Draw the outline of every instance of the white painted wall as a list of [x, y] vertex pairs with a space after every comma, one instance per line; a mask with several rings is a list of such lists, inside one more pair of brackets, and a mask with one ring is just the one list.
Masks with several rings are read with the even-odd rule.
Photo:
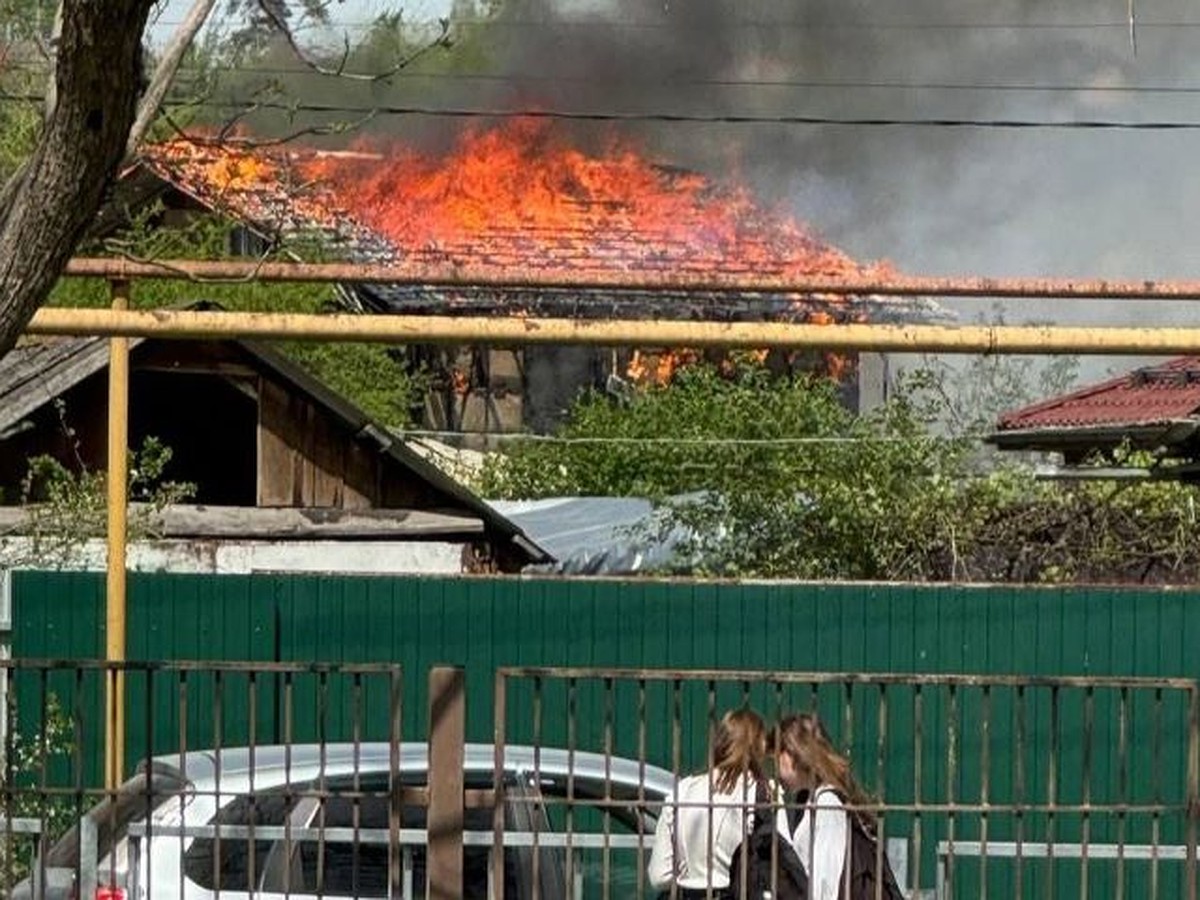
[[[360, 541], [253, 541], [159, 540], [132, 543], [128, 551], [128, 566], [131, 571], [153, 572], [164, 571], [192, 574], [248, 574], [258, 572], [418, 575], [460, 574], [463, 570], [464, 544], [448, 542]], [[106, 561], [106, 543], [102, 540], [92, 540], [72, 552], [72, 557], [59, 567], [73, 570], [104, 571]], [[21, 543], [25, 538], [9, 538], [4, 541], [5, 554], [17, 560], [28, 556], [28, 546]], [[0, 568], [0, 602], [4, 596], [5, 572]]]

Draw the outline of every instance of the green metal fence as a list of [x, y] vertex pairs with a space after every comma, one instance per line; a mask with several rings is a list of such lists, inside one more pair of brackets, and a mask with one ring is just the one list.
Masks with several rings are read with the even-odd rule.
[[[130, 659], [205, 659], [251, 661], [401, 662], [413, 672], [441, 663], [465, 666], [470, 697], [489, 697], [493, 671], [500, 666], [563, 665], [825, 671], [1198, 677], [1200, 657], [1192, 651], [1200, 634], [1200, 593], [1159, 589], [952, 587], [580, 580], [385, 578], [336, 576], [212, 576], [133, 573], [130, 578], [128, 641]], [[13, 576], [13, 654], [42, 658], [94, 658], [104, 655], [103, 575], [23, 572]], [[490, 738], [490, 709], [477, 700], [468, 710], [468, 737]], [[414, 717], [423, 706], [414, 695], [406, 705]]]
[[[467, 739], [491, 741], [495, 671], [504, 667], [562, 666], [846, 673], [1197, 678], [1200, 662], [1190, 649], [1200, 626], [1200, 595], [1178, 590], [607, 581], [135, 574], [130, 577], [129, 656], [141, 660], [169, 659], [352, 663], [395, 662], [416, 673], [442, 663], [463, 666], [467, 676]], [[950, 779], [945, 771], [948, 698], [926, 699], [923, 748], [927, 784], [977, 798], [986, 777], [991, 795], [1013, 797], [1021, 777], [1030, 796], [1048, 797], [1048, 787], [1033, 761], [1061, 757], [1057, 803], [1079, 802], [1081, 758], [1050, 752], [1051, 734], [1062, 734], [1067, 749], [1085, 727], [1095, 730], [1094, 752], [1087, 761], [1097, 785], [1127, 785], [1137, 800], [1153, 799], [1155, 771], [1178, 772], [1184, 747], [1152, 718], [1180, 721], [1179, 697], [1113, 694], [1071, 699], [1053, 711], [1044, 696], [1025, 701], [1008, 685], [986, 697], [964, 690], [955, 731], [962, 764]], [[24, 658], [97, 658], [104, 650], [103, 576], [73, 573], [17, 573], [13, 586], [13, 653]], [[887, 765], [879, 772], [874, 757], [877, 698], [859, 689], [848, 699], [823, 687], [818, 697], [754, 696], [749, 699], [769, 713], [814, 703], [839, 708], [839, 729], [855, 727], [854, 746], [868, 749], [859, 770], [886, 781], [891, 802], [907, 802], [917, 747], [908, 737], [914, 727], [914, 698], [893, 687]], [[654, 764], [691, 769], [704, 759], [708, 696], [683, 704], [679, 748], [651, 740]], [[637, 727], [625, 684], [614, 693], [616, 746], [629, 750]], [[422, 678], [406, 681], [404, 734], [425, 732]], [[1117, 836], [1115, 821], [1096, 823], [1092, 841], [1148, 839], [1146, 820], [1132, 816]], [[604, 703], [581, 696], [575, 714], [584, 734], [605, 723]], [[1011, 749], [1020, 707], [1026, 711], [1031, 768], [1021, 774], [1021, 755]], [[544, 700], [562, 707], [539, 740], [563, 745], [566, 705], [550, 691]], [[257, 741], [270, 742], [279, 719], [264, 707], [258, 710]], [[1017, 821], [995, 817], [989, 839], [999, 842], [1017, 835]], [[1180, 823], [1164, 814], [1156, 842], [1178, 842]], [[979, 839], [979, 823], [963, 814], [957, 839]], [[1080, 822], [1060, 819], [1057, 840], [1077, 840]], [[958, 877], [976, 883], [976, 861], [959, 860]], [[934, 866], [932, 832], [921, 853], [927, 876]], [[1035, 814], [1023, 839], [1041, 836], [1045, 824]], [[144, 715], [170, 724], [174, 710], [144, 710]], [[985, 738], [979, 714], [986, 702], [992, 725]], [[521, 735], [529, 724], [509, 719], [510, 734]], [[1147, 733], [1164, 735], [1162, 747], [1140, 740]], [[1055, 886], [1075, 896], [1074, 878]], [[1097, 878], [1118, 877], [1097, 863]]]

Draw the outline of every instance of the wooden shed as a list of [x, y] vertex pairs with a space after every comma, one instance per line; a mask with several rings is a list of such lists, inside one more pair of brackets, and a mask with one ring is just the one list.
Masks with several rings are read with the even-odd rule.
[[[220, 525], [206, 524], [202, 512], [171, 518], [207, 538], [233, 534], [275, 541], [297, 536], [296, 522], [254, 511], [288, 509], [306, 511], [304, 535], [342, 541], [381, 539], [381, 532], [408, 540], [451, 540], [463, 546], [463, 570], [514, 571], [549, 558], [522, 531], [367, 415], [278, 352], [260, 344], [240, 340], [178, 341], [142, 339], [131, 342], [130, 445], [134, 449], [153, 436], [173, 451], [165, 478], [194, 484], [196, 509], [220, 508]], [[25, 341], [0, 361], [0, 503], [18, 504], [29, 457], [47, 453], [75, 470], [105, 467], [108, 345], [102, 338], [74, 338]]]

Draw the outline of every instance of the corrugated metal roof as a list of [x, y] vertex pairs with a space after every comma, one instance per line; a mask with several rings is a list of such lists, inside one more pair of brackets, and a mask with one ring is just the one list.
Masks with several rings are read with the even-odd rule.
[[1141, 368], [1127, 374], [1004, 414], [997, 423], [1000, 431], [1055, 428], [1074, 428], [1094, 426], [1138, 426], [1173, 423], [1183, 419], [1200, 417], [1200, 357], [1181, 357], [1158, 365]]

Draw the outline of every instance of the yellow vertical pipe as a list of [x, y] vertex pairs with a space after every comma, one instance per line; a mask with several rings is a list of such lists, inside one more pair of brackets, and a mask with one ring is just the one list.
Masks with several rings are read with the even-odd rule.
[[[116, 664], [125, 660], [126, 642], [126, 571], [128, 459], [129, 338], [115, 337], [110, 339], [107, 447], [107, 553], [106, 606], [106, 660]], [[115, 669], [110, 671], [106, 683], [105, 780], [107, 790], [114, 790], [122, 781], [125, 731], [124, 688], [123, 674]], [[127, 280], [114, 279], [109, 283], [113, 310], [128, 310], [130, 287]]]

